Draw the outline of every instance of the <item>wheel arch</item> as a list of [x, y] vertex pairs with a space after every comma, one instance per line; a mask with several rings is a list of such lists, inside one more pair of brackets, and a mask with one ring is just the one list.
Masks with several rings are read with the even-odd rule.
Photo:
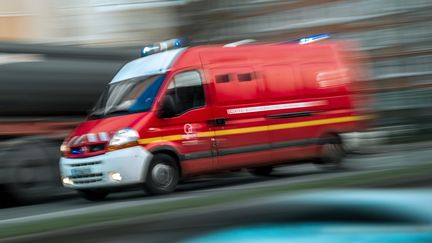
[[317, 138], [317, 144], [320, 145], [324, 144], [325, 143], [329, 141], [326, 139], [333, 137], [333, 138], [337, 138], [340, 142], [342, 142], [342, 138], [340, 134], [343, 132], [336, 130], [338, 129], [331, 128], [333, 129], [328, 129], [321, 131], [318, 137]]
[[335, 138], [340, 142], [342, 143], [342, 138], [340, 134], [341, 132], [336, 129], [332, 128], [333, 129], [328, 129], [321, 131], [317, 137], [316, 138], [316, 142], [315, 157], [319, 157], [319, 156], [321, 152], [321, 146], [329, 142], [329, 139], [335, 139]]
[[160, 154], [165, 154], [170, 156], [176, 161], [179, 171], [179, 175], [182, 175], [182, 169], [180, 161], [182, 160], [182, 156], [181, 155], [176, 149], [171, 146], [167, 145], [161, 145], [163, 146], [159, 146], [149, 149], [149, 153], [150, 151], [153, 155]]

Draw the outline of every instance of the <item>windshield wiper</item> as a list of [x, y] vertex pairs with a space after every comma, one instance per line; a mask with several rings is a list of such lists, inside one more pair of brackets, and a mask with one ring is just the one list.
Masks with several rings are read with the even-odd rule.
[[110, 115], [125, 114], [127, 114], [132, 113], [129, 110], [125, 109], [115, 109], [115, 108], [105, 112], [100, 111], [98, 112], [94, 112], [90, 114], [89, 114], [87, 119], [91, 120], [103, 118]]
[[100, 111], [96, 112], [97, 111], [90, 113], [87, 118], [88, 119], [98, 119], [103, 117], [104, 115], [104, 113]]
[[111, 115], [118, 114], [129, 113], [131, 112], [127, 109], [114, 109], [116, 108], [112, 109], [104, 113], [104, 115]]

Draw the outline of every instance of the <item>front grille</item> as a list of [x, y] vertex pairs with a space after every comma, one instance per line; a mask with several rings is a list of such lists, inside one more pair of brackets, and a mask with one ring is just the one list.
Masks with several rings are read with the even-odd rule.
[[70, 178], [73, 182], [75, 184], [88, 184], [98, 182], [103, 180], [103, 174], [101, 173], [92, 173], [90, 174], [86, 174], [70, 176]]
[[84, 180], [75, 181], [74, 179], [74, 184], [88, 184], [97, 182], [102, 181], [102, 178], [98, 179]]
[[89, 151], [92, 152], [96, 152], [103, 151], [105, 148], [105, 144], [96, 144], [94, 145], [90, 145], [89, 147]]
[[101, 173], [91, 173], [93, 174], [88, 174], [80, 175], [70, 176], [71, 179], [77, 179], [86, 178], [97, 177], [101, 177], [104, 175]]
[[103, 162], [99, 161], [95, 161], [93, 162], [89, 162], [81, 163], [71, 164], [68, 166], [75, 167], [87, 166], [100, 164]]

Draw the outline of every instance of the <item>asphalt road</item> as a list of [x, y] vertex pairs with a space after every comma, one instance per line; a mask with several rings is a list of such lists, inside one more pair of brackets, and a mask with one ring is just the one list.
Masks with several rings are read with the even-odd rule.
[[39, 218], [47, 218], [60, 215], [73, 215], [79, 213], [93, 212], [110, 208], [119, 208], [137, 205], [156, 204], [160, 202], [173, 201], [188, 198], [198, 198], [202, 196], [216, 193], [242, 191], [249, 188], [255, 188], [273, 185], [312, 181], [322, 178], [329, 178], [336, 177], [369, 171], [375, 171], [398, 168], [403, 168], [423, 164], [432, 164], [432, 149], [427, 146], [420, 147], [414, 146], [410, 148], [406, 146], [400, 147], [392, 147], [390, 151], [385, 151], [380, 153], [356, 155], [351, 156], [345, 160], [346, 170], [337, 172], [330, 172], [321, 170], [310, 164], [294, 165], [281, 167], [277, 168], [272, 176], [266, 177], [256, 177], [251, 175], [244, 171], [198, 178], [180, 185], [175, 193], [169, 195], [154, 197], [147, 196], [143, 191], [138, 191], [118, 193], [112, 193], [104, 202], [90, 202], [73, 195], [39, 204], [0, 209], [0, 224], [14, 222], [26, 222], [27, 220]]

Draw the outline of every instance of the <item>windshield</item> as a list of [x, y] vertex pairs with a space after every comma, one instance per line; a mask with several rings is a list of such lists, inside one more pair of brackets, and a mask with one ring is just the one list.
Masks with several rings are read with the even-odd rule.
[[89, 119], [98, 119], [107, 116], [128, 114], [147, 111], [151, 108], [155, 97], [166, 75], [162, 74], [160, 75], [143, 76], [113, 83], [108, 86], [90, 113]]

